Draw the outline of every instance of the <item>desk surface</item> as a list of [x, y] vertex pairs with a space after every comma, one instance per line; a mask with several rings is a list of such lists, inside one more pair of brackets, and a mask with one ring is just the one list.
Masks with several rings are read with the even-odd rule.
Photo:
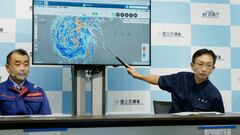
[[141, 126], [153, 126], [188, 125], [225, 125], [229, 124], [240, 125], [240, 114], [236, 114], [232, 113], [233, 114], [215, 115], [200, 115], [182, 116], [178, 116], [169, 114], [149, 115], [116, 115], [94, 116], [56, 116], [48, 117], [50, 116], [42, 117], [28, 117], [30, 116], [24, 117], [4, 117], [0, 118], [0, 129], [13, 129], [36, 128], [75, 128], [98, 127], [118, 127]]

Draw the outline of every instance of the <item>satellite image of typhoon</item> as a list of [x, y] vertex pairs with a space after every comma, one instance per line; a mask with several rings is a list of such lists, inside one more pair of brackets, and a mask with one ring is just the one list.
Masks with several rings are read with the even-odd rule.
[[94, 17], [76, 16], [58, 16], [52, 21], [50, 29], [50, 38], [51, 46], [53, 49], [61, 59], [65, 63], [69, 63], [73, 64], [76, 63], [91, 64], [93, 59], [96, 43], [97, 42], [95, 34], [97, 32], [101, 34], [101, 29], [100, 25], [103, 21], [102, 19]]

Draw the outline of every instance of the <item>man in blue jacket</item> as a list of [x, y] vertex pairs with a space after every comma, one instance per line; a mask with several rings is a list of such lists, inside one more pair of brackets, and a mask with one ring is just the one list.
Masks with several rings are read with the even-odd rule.
[[47, 115], [51, 114], [51, 110], [50, 109], [48, 100], [46, 95], [44, 91], [38, 86], [26, 80], [27, 77], [29, 72], [30, 59], [29, 56], [25, 50], [21, 49], [17, 49], [10, 52], [7, 56], [7, 58], [5, 67], [9, 75], [8, 79], [4, 82], [0, 83], [0, 115], [35, 115], [33, 114]]
[[129, 66], [127, 69], [129, 74], [136, 78], [147, 82], [152, 84], [159, 85], [160, 88], [167, 91], [171, 93], [172, 99], [172, 105], [168, 113], [173, 113], [191, 111], [213, 111], [220, 112], [224, 113], [225, 112], [223, 103], [221, 95], [219, 91], [211, 82], [208, 78], [214, 69], [215, 68], [216, 56], [212, 50], [204, 49], [200, 49], [193, 54], [191, 65], [193, 72], [179, 72], [174, 74], [162, 76], [156, 75], [143, 75], [138, 73], [134, 68]]

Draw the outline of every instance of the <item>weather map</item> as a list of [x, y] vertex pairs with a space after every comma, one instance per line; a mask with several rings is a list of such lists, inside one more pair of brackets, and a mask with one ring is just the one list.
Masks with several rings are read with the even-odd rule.
[[88, 64], [92, 63], [97, 42], [95, 34], [97, 34], [95, 33], [101, 34], [101, 25], [104, 21], [103, 19], [99, 18], [90, 17], [82, 16], [57, 16], [51, 23], [50, 29], [49, 33], [51, 46], [54, 51], [60, 58], [64, 63], [79, 63]]

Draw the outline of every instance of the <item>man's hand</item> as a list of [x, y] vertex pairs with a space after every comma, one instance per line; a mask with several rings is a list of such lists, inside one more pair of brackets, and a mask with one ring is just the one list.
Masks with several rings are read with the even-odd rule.
[[136, 69], [132, 67], [128, 65], [127, 64], [128, 68], [127, 67], [128, 75], [129, 73], [132, 77], [137, 78], [139, 79], [141, 75], [142, 74], [140, 74], [135, 70]]
[[144, 75], [139, 73], [135, 70], [136, 69], [126, 64], [128, 68], [127, 67], [128, 74], [129, 74], [134, 78], [136, 78], [152, 84], [157, 85], [158, 85], [159, 77], [160, 76], [154, 75]]

